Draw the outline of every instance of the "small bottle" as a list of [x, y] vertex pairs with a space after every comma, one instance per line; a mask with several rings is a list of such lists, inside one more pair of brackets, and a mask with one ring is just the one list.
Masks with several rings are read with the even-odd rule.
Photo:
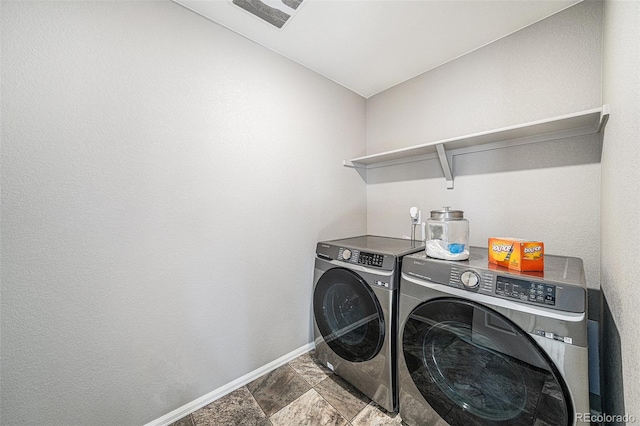
[[426, 251], [428, 256], [448, 260], [466, 260], [469, 256], [469, 222], [464, 217], [463, 211], [457, 210], [452, 210], [448, 207], [445, 207], [441, 210], [432, 210], [430, 217], [426, 222], [427, 230], [427, 244]]

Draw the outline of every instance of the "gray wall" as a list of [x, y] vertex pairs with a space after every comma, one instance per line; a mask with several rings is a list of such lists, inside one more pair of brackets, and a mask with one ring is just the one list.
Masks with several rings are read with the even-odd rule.
[[[365, 101], [357, 95], [182, 8], [168, 2], [2, 2], [2, 175], [1, 424], [141, 424], [155, 419], [309, 342], [312, 259], [316, 240], [365, 233], [399, 236], [409, 234], [408, 207], [418, 205], [424, 213], [447, 204], [464, 210], [471, 223], [471, 243], [484, 246], [487, 236], [506, 235], [543, 239], [549, 253], [572, 253], [585, 259], [590, 288], [601, 284], [621, 335], [626, 411], [640, 415], [637, 360], [638, 290], [631, 278], [639, 275], [637, 253], [620, 255], [620, 247], [636, 247], [638, 236], [638, 188], [638, 66], [638, 2], [605, 1], [603, 27], [601, 4], [587, 1]], [[455, 190], [446, 190], [437, 163], [431, 160], [368, 171], [367, 186], [355, 171], [342, 167], [341, 160], [364, 154], [372, 153], [597, 107], [608, 102], [612, 110], [600, 166], [601, 137], [589, 136], [454, 157]], [[286, 273], [278, 266], [287, 261]]]
[[365, 99], [318, 75], [171, 2], [2, 2], [2, 377], [2, 425], [139, 425], [153, 420], [312, 341], [310, 304], [315, 241], [365, 233], [365, 184], [354, 171], [342, 167], [341, 159], [363, 154], [365, 147]]
[[[640, 289], [638, 279], [640, 275], [640, 255], [637, 249], [640, 238], [640, 72], [640, 2], [606, 0], [604, 8], [604, 54], [603, 87], [604, 101], [611, 105], [611, 119], [605, 132], [602, 160], [602, 193], [601, 224], [602, 232], [601, 247], [602, 261], [601, 268], [602, 290], [616, 325], [605, 324], [605, 329], [617, 328], [620, 335], [622, 364], [621, 374], [615, 370], [617, 366], [613, 365], [605, 374], [613, 378], [624, 378], [624, 406], [626, 412], [640, 419], [640, 344], [638, 328], [640, 323]], [[610, 380], [610, 387], [603, 389], [604, 407], [622, 407], [622, 401], [614, 401], [622, 384]], [[604, 356], [616, 357], [618, 348], [604, 348]]]
[[[528, 122], [599, 107], [602, 103], [601, 93], [602, 3], [586, 1], [509, 36], [379, 94], [367, 100], [367, 149], [369, 154]], [[601, 136], [595, 135], [496, 150], [453, 156], [455, 188], [447, 191], [438, 160], [432, 160], [367, 170], [367, 208], [369, 233], [396, 236], [409, 235], [410, 229], [408, 210], [413, 205], [420, 207], [425, 218], [429, 211], [447, 206], [463, 210], [470, 223], [470, 244], [485, 246], [489, 236], [507, 236], [543, 240], [546, 253], [578, 256], [584, 259], [589, 287], [599, 287], [600, 170]]]

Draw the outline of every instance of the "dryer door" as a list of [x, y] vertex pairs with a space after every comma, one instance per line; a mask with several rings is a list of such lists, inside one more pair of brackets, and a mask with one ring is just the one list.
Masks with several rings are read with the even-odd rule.
[[534, 424], [565, 425], [573, 424], [573, 412], [567, 387], [553, 363], [532, 338], [511, 321], [499, 313], [479, 304], [462, 299], [444, 298], [426, 302], [414, 309], [404, 327], [402, 341], [403, 354], [413, 382], [428, 404], [450, 425], [530, 425]]
[[334, 268], [325, 272], [317, 282], [313, 296], [314, 313], [317, 325], [325, 341], [332, 350], [342, 358], [351, 362], [357, 362], [368, 361], [377, 355], [384, 341], [385, 326], [383, 312], [377, 299], [370, 287], [359, 275], [350, 270], [342, 268]]

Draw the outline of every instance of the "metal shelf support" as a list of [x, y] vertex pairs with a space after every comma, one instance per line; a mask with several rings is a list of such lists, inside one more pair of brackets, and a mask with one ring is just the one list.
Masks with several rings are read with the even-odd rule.
[[438, 156], [443, 172], [444, 176], [446, 180], [447, 189], [453, 189], [453, 176], [451, 170], [450, 164], [445, 151], [444, 144], [437, 144], [436, 148]]

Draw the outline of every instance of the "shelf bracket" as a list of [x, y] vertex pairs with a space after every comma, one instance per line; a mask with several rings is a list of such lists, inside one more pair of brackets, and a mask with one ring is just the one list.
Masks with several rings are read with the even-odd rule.
[[604, 129], [608, 121], [610, 112], [610, 108], [608, 104], [604, 104], [606, 105], [603, 105], [602, 110], [600, 114], [600, 118], [596, 132], [597, 133], [601, 133]]
[[437, 144], [436, 147], [438, 156], [443, 172], [445, 178], [447, 183], [447, 189], [453, 189], [453, 177], [450, 166], [448, 158], [443, 144]]

